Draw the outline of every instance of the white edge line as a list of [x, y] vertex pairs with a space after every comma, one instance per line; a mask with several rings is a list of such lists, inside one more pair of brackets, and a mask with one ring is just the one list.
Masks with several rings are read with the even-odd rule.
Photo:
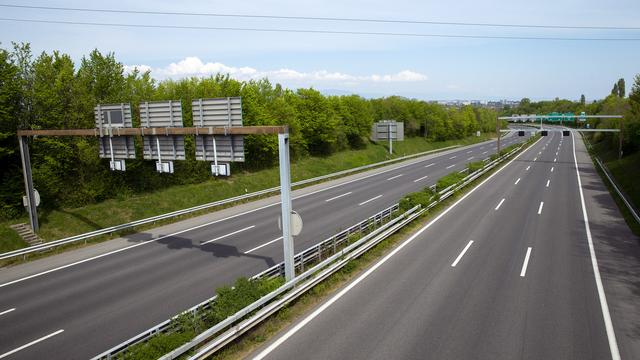
[[525, 277], [528, 264], [529, 261], [532, 248], [530, 247], [528, 247], [526, 254], [521, 271], [520, 276], [521, 277]]
[[473, 240], [470, 240], [468, 243], [458, 256], [451, 265], [451, 267], [455, 267], [467, 251], [473, 243]]
[[227, 234], [225, 235], [220, 236], [216, 238], [203, 242], [200, 243], [200, 246], [219, 240], [226, 238], [245, 231], [255, 227], [255, 225], [251, 225], [251, 226], [246, 227]]
[[418, 182], [427, 178], [428, 176], [429, 175], [425, 176], [424, 176], [413, 181], [414, 183], [417, 182]]
[[13, 308], [0, 312], [0, 316], [3, 315], [4, 315], [13, 311], [17, 309], [16, 308]]
[[582, 187], [582, 186], [575, 148], [575, 141], [573, 132], [571, 132], [573, 147], [574, 164], [575, 166], [583, 216], [585, 229], [587, 237], [590, 255], [596, 284], [607, 335], [611, 354], [613, 360], [619, 360], [621, 359], [612, 322], [600, 274], [592, 238], [590, 228]]
[[505, 198], [503, 198], [498, 204], [495, 208], [495, 210], [498, 210], [501, 206], [505, 200]]
[[383, 196], [382, 194], [381, 194], [377, 196], [367, 200], [363, 202], [358, 204], [358, 206], [361, 206], [377, 199]]
[[261, 248], [269, 245], [273, 243], [283, 239], [283, 237], [279, 237], [275, 239], [263, 244], [256, 247], [252, 249], [245, 252], [244, 253], [244, 254], [248, 254]]
[[325, 202], [329, 202], [345, 196], [347, 196], [351, 194], [352, 194], [352, 192], [349, 192], [342, 194], [325, 200]]
[[65, 330], [61, 329], [50, 334], [37, 339], [8, 352], [1, 355], [0, 354], [0, 359], [4, 358], [13, 354], [28, 347], [45, 340], [49, 338], [59, 334], [63, 332]]
[[[506, 164], [488, 177], [475, 187], [465, 194], [458, 200], [442, 212], [427, 224], [406, 240], [400, 244], [388, 254], [372, 266], [361, 275], [301, 321], [257, 355], [253, 360], [261, 360], [292, 336], [321, 313], [342, 297], [402, 249], [423, 233], [427, 229], [444, 216], [478, 189], [518, 158], [526, 151], [524, 151], [516, 156]], [[543, 138], [540, 138], [528, 148], [530, 148]]]

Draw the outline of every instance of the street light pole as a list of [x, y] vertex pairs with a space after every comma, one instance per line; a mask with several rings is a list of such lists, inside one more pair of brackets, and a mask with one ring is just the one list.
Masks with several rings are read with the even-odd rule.
[[278, 134], [279, 150], [280, 189], [281, 195], [281, 214], [282, 224], [281, 222], [284, 255], [285, 277], [286, 281], [290, 281], [295, 277], [294, 250], [293, 238], [291, 232], [291, 215], [292, 211], [291, 188], [289, 146], [289, 133], [287, 132]]

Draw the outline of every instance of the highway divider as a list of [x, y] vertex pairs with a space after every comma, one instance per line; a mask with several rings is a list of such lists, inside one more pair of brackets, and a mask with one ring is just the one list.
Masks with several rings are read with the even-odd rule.
[[[426, 212], [436, 206], [514, 155], [533, 140], [507, 150], [498, 157], [485, 163], [481, 168], [471, 172], [454, 183], [437, 192], [433, 187], [424, 189], [419, 196], [408, 194], [401, 202], [296, 255], [295, 262], [298, 276], [225, 319], [214, 324], [192, 339], [167, 353], [160, 359], [175, 359], [197, 348], [197, 353], [190, 358], [198, 359], [209, 356], [270, 316], [343, 267], [350, 261], [358, 257]], [[195, 317], [202, 317], [203, 313], [216, 306], [216, 296], [182, 313], [95, 357], [94, 359], [137, 359], [136, 353], [142, 352], [146, 342], [152, 341], [154, 335], [171, 332], [178, 332], [182, 330], [168, 326], [177, 319], [185, 314]], [[279, 278], [284, 275], [284, 266], [280, 263], [256, 275], [252, 279], [270, 279]], [[177, 335], [175, 339], [166, 342], [174, 344], [184, 338]], [[399, 210], [405, 211], [394, 217]], [[418, 202], [414, 206], [411, 201]]]

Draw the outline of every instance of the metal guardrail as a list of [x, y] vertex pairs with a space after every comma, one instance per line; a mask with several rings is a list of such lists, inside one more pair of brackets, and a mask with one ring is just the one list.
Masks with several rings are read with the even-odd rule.
[[[294, 258], [294, 263], [297, 269], [304, 269], [304, 265], [322, 258], [323, 251], [331, 248], [335, 249], [349, 239], [349, 237], [355, 234], [362, 234], [381, 225], [392, 218], [393, 213], [398, 211], [399, 205], [395, 204], [352, 226], [297, 254]], [[184, 314], [192, 314], [195, 316], [199, 311], [208, 309], [217, 296], [214, 296], [186, 310], [177, 316], [162, 322], [156, 325], [94, 357], [93, 359], [110, 359], [117, 358], [131, 346], [144, 341], [157, 334], [170, 330], [171, 321]], [[267, 277], [274, 277], [284, 275], [284, 263], [281, 262], [253, 276], [252, 279]]]
[[[279, 186], [247, 194], [237, 196], [192, 207], [147, 218], [105, 228], [61, 239], [7, 252], [0, 254], [0, 260], [4, 260], [21, 256], [26, 257], [27, 254], [48, 250], [63, 245], [80, 241], [86, 241], [91, 238], [120, 231], [138, 226], [187, 214], [215, 207], [272, 193], [279, 191]], [[296, 187], [369, 169], [405, 160], [422, 156], [436, 152], [444, 151], [459, 147], [461, 145], [454, 145], [447, 147], [428, 151], [401, 157], [359, 167], [345, 170], [292, 183], [292, 187]]]
[[624, 203], [638, 224], [640, 224], [640, 217], [638, 214], [638, 212], [633, 205], [627, 198], [626, 194], [621, 190], [613, 178], [608, 169], [601, 161], [596, 155], [594, 158], [604, 174], [610, 183]]

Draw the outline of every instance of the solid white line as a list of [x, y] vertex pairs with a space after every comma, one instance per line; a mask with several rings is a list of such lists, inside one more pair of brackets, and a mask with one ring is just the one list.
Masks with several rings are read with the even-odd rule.
[[550, 181], [550, 179], [548, 179], [546, 185], [546, 187], [549, 187]]
[[527, 166], [526, 170], [527, 172], [530, 168], [530, 166]]
[[539, 208], [538, 211], [538, 215], [540, 215], [541, 214], [544, 202], [540, 202]]
[[342, 194], [325, 200], [325, 202], [329, 202], [342, 197], [347, 196], [351, 194], [352, 194], [352, 192], [349, 192]]
[[[363, 273], [352, 282], [339, 292], [320, 306], [309, 315], [294, 326], [279, 338], [257, 355], [253, 360], [260, 360], [264, 358], [310, 322], [361, 282], [406, 246], [412, 242], [425, 231], [473, 193], [514, 161], [520, 157], [524, 152], [519, 154], [464, 195], [458, 200], [410, 237], [395, 248], [389, 253]], [[541, 140], [539, 138], [536, 143]]]
[[45, 340], [58, 334], [62, 333], [65, 330], [61, 329], [50, 334], [35, 340], [20, 347], [10, 351], [1, 355], [0, 354], [0, 359], [4, 358], [13, 354], [28, 347]]
[[528, 247], [524, 261], [521, 271], [520, 275], [521, 277], [525, 277], [526, 271], [528, 266], [529, 258], [530, 260], [530, 255], [532, 248], [530, 247]]
[[472, 244], [473, 244], [473, 240], [470, 240], [463, 250], [462, 251], [451, 265], [453, 267], [455, 267], [467, 251]]
[[279, 237], [275, 239], [263, 244], [256, 247], [252, 249], [245, 252], [244, 253], [244, 254], [248, 254], [263, 247], [267, 246], [278, 241], [283, 239], [283, 237]]
[[516, 185], [520, 182], [521, 178], [519, 178], [515, 181], [514, 185]]
[[495, 210], [498, 210], [501, 206], [505, 200], [505, 198], [503, 198], [498, 204], [495, 208]]
[[472, 156], [467, 159], [467, 160], [471, 160], [474, 159], [474, 156]]
[[448, 159], [454, 159], [458, 156], [453, 156]]
[[550, 172], [553, 172], [554, 171], [554, 167], [551, 167]]
[[200, 246], [219, 240], [232, 236], [239, 233], [250, 229], [255, 227], [255, 225], [252, 225], [244, 228], [225, 235], [200, 243]]
[[592, 265], [602, 312], [611, 354], [613, 360], [619, 360], [621, 359], [611, 318], [600, 274], [590, 229], [589, 221], [586, 209], [579, 169], [577, 161], [574, 136], [572, 131], [571, 133], [573, 148], [573, 153], [579, 191], [583, 216], [584, 220], [584, 224], [588, 242]]
[[447, 166], [446, 169], [449, 169], [455, 166], [457, 164], [452, 164], [454, 165]]
[[432, 163], [425, 166], [425, 168], [427, 168], [431, 166], [435, 165], [435, 163]]
[[405, 174], [401, 174], [394, 176], [387, 179], [387, 181], [395, 179], [400, 177], [404, 175]]
[[424, 176], [413, 181], [414, 183], [417, 182], [421, 181], [422, 180], [427, 178], [428, 176], [429, 175], [425, 176]]
[[17, 308], [13, 308], [0, 312], [0, 316], [11, 312], [15, 310]]
[[361, 206], [377, 199], [383, 196], [382, 194], [380, 195], [379, 195], [375, 197], [358, 204], [358, 206]]

